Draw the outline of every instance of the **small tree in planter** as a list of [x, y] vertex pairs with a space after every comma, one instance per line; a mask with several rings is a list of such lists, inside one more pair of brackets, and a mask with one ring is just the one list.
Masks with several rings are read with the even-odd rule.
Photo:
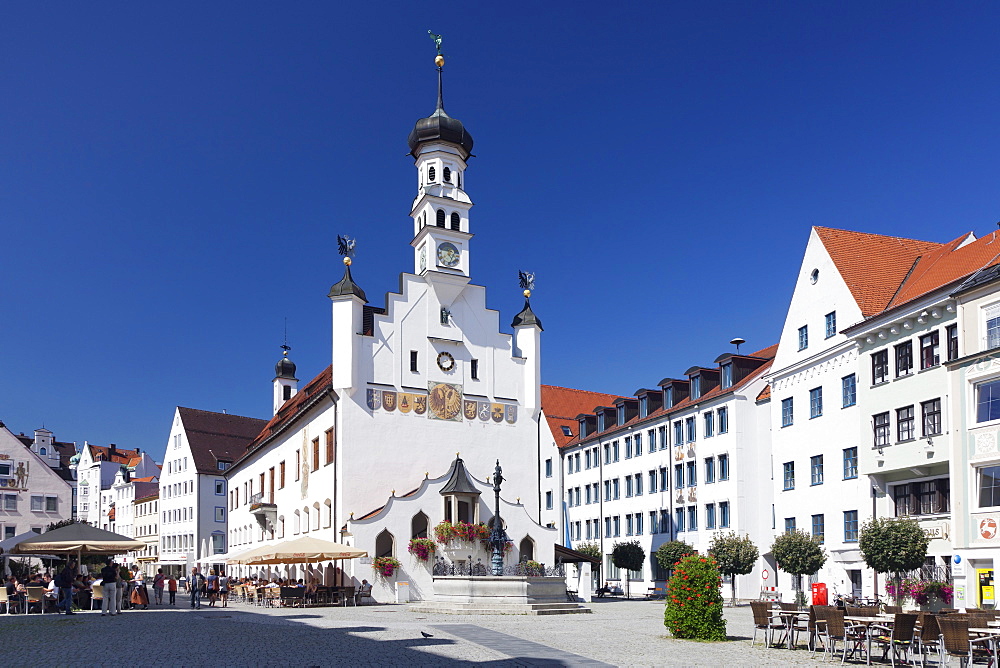
[[716, 641], [726, 641], [726, 623], [722, 613], [721, 576], [714, 558], [691, 554], [672, 565], [673, 573], [669, 581], [669, 593], [663, 622], [675, 638]]
[[433, 540], [425, 538], [414, 538], [409, 541], [408, 551], [420, 560], [426, 562], [436, 552], [436, 544]]
[[732, 605], [735, 605], [736, 597], [736, 575], [745, 575], [751, 572], [756, 564], [760, 552], [748, 536], [740, 536], [734, 531], [724, 534], [718, 533], [714, 535], [709, 546], [709, 553], [717, 562], [722, 573], [731, 575]]
[[401, 563], [393, 557], [386, 556], [375, 558], [371, 564], [376, 576], [385, 579], [391, 578], [397, 569], [401, 567]]
[[924, 563], [929, 540], [916, 520], [884, 518], [873, 518], [862, 525], [859, 538], [859, 547], [866, 564], [878, 573], [891, 575], [894, 587], [893, 592], [896, 605], [899, 605], [902, 597], [902, 573], [920, 568]]
[[[642, 569], [646, 555], [638, 540], [618, 542], [612, 550], [612, 562], [617, 568], [629, 571], [636, 571]], [[626, 573], [626, 596], [630, 597], [629, 588], [630, 579]]]
[[600, 547], [597, 542], [586, 542], [577, 546], [576, 551], [596, 559], [598, 563], [593, 567], [594, 576], [600, 581], [600, 575], [601, 563], [603, 560], [603, 555]]
[[675, 564], [685, 556], [697, 553], [693, 546], [682, 541], [675, 540], [661, 544], [655, 553], [657, 561], [661, 567], [669, 573], [671, 573]]
[[802, 531], [791, 531], [778, 536], [772, 545], [771, 551], [780, 569], [795, 576], [796, 602], [800, 605], [805, 605], [805, 596], [801, 587], [801, 576], [814, 574], [820, 570], [827, 560], [827, 556], [817, 539]]

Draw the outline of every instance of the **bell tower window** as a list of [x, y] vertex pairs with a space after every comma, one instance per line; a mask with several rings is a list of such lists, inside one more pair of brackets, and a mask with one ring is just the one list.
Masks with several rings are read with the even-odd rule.
[[461, 220], [460, 215], [456, 212], [452, 212], [450, 219], [451, 225], [451, 229], [456, 231], [460, 230], [460, 224]]
[[443, 180], [448, 183], [452, 182], [451, 181], [451, 170], [448, 166], [443, 169]]
[[431, 166], [428, 169], [428, 181], [432, 183], [436, 181], [436, 171], [435, 167]]
[[436, 213], [436, 225], [444, 229], [446, 220], [446, 214], [442, 209], [438, 209]]

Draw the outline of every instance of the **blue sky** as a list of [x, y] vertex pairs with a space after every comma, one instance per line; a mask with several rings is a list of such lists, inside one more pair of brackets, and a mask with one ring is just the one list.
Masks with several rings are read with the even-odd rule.
[[18, 3], [6, 6], [0, 30], [0, 223], [3, 234], [0, 346], [8, 359], [0, 384], [0, 417], [15, 433], [46, 425], [60, 439], [143, 447], [161, 456], [174, 405], [269, 417], [273, 366], [279, 356], [285, 318], [299, 377], [306, 381], [330, 362], [328, 288], [343, 274], [334, 242], [338, 233], [359, 239], [354, 275], [376, 305], [412, 265], [410, 207], [416, 179], [404, 142], [415, 120], [433, 111], [435, 79], [428, 28], [444, 35], [446, 109], [470, 129], [477, 143], [465, 186], [472, 197], [473, 273], [506, 325], [521, 306], [516, 270], [536, 271], [535, 310], [543, 320], [543, 381], [552, 384], [626, 394], [716, 358], [740, 335], [751, 351], [776, 342], [810, 226], [821, 225], [944, 242], [966, 231], [990, 232], [1000, 217], [997, 185], [1000, 4], [980, 2], [488, 3], [121, 3]]

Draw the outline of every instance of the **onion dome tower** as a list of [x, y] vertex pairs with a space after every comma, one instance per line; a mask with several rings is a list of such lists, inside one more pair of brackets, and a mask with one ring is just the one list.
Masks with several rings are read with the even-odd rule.
[[465, 190], [465, 176], [468, 158], [472, 157], [473, 139], [461, 121], [450, 116], [445, 112], [443, 98], [443, 69], [445, 60], [440, 48], [440, 36], [431, 34], [438, 48], [435, 61], [438, 77], [437, 105], [433, 113], [417, 121], [408, 138], [409, 154], [414, 158], [418, 181], [418, 191], [411, 207], [414, 233], [411, 245], [414, 249], [414, 272], [427, 280], [437, 297], [440, 307], [447, 309], [464, 289], [471, 277], [469, 248], [472, 236], [469, 217], [472, 202]]
[[277, 414], [282, 405], [296, 394], [298, 380], [295, 376], [296, 366], [287, 356], [291, 348], [286, 343], [281, 346], [284, 351], [282, 357], [275, 366], [275, 377], [273, 381], [273, 414]]

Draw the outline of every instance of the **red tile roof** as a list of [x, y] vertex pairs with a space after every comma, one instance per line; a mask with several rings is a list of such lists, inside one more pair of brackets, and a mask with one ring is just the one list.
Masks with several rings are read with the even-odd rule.
[[139, 452], [135, 450], [116, 448], [114, 455], [111, 454], [110, 447], [104, 446], [89, 445], [92, 458], [96, 461], [99, 455], [101, 455], [102, 460], [121, 464], [128, 465], [132, 458], [139, 456]]
[[767, 384], [761, 391], [758, 395], [755, 400], [757, 402], [762, 402], [771, 399], [771, 385]]
[[267, 423], [263, 419], [178, 407], [197, 471], [203, 474], [220, 475], [218, 461], [234, 462], [243, 455], [247, 446]]
[[[665, 416], [684, 411], [692, 405], [697, 404], [737, 391], [758, 378], [771, 367], [777, 348], [776, 344], [748, 355], [769, 360], [731, 387], [723, 390], [718, 385], [694, 401], [687, 397], [677, 402], [669, 409], [660, 408], [643, 418], [637, 416], [623, 425], [617, 425], [610, 427], [600, 434], [608, 434], [622, 430], [635, 428], [642, 424], [655, 421]], [[575, 436], [563, 442], [557, 438], [557, 443], [561, 449], [583, 442]], [[593, 413], [596, 407], [603, 404], [599, 403], [587, 409], [578, 412], [582, 413]], [[589, 441], [599, 434], [589, 434], [583, 441]]]
[[156, 478], [151, 476], [149, 477], [137, 478], [133, 478], [132, 481], [135, 482], [152, 482], [157, 479]]
[[997, 232], [958, 247], [960, 243], [967, 239], [968, 235], [943, 246], [939, 251], [921, 258], [887, 308], [893, 308], [918, 298], [934, 290], [964, 278], [981, 269], [1000, 263], [1000, 237]]
[[929, 255], [943, 248], [945, 244], [821, 227], [813, 227], [851, 292], [863, 315], [868, 317], [884, 310], [897, 292], [919, 257]]
[[290, 399], [284, 402], [272, 419], [262, 424], [262, 427], [245, 448], [246, 452], [251, 451], [295, 421], [304, 410], [311, 406], [312, 401], [328, 391], [332, 391], [332, 366], [328, 366], [314, 378], [310, 381]]
[[[541, 397], [542, 407], [551, 432], [557, 446], [561, 448], [573, 439], [578, 430], [577, 416], [584, 413], [592, 413], [596, 406], [611, 405], [620, 396], [608, 394], [547, 385], [541, 385]], [[571, 435], [564, 434], [562, 426], [570, 427]]]

